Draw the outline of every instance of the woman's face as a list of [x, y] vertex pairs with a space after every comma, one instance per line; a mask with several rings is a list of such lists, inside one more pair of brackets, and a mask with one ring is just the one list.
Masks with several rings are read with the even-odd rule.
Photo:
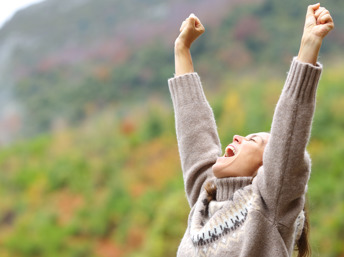
[[246, 176], [254, 176], [258, 169], [263, 163], [263, 153], [266, 145], [269, 139], [270, 133], [261, 132], [259, 133], [251, 134], [245, 137], [240, 136], [236, 135], [233, 138], [233, 142], [229, 144], [226, 148], [225, 153], [223, 157], [219, 157], [216, 162], [212, 167], [214, 175], [219, 178], [227, 177]]

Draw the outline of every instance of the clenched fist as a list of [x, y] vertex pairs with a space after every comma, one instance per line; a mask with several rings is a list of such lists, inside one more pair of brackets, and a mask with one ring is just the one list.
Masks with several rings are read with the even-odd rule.
[[190, 49], [191, 45], [200, 35], [204, 33], [205, 30], [204, 27], [200, 21], [194, 14], [190, 14], [190, 16], [185, 20], [183, 22], [180, 28], [180, 33], [178, 37], [175, 42], [175, 46], [181, 46]]
[[320, 3], [317, 4], [308, 6], [305, 23], [303, 36], [306, 38], [312, 38], [316, 39], [321, 40], [334, 28], [334, 23], [329, 11], [325, 8], [320, 6]]
[[320, 6], [319, 2], [318, 4], [308, 6], [305, 22], [304, 29], [298, 56], [298, 60], [303, 62], [310, 63], [315, 65], [317, 61], [319, 51], [321, 47], [322, 41], [326, 36], [334, 27], [334, 23], [329, 11], [325, 8]]

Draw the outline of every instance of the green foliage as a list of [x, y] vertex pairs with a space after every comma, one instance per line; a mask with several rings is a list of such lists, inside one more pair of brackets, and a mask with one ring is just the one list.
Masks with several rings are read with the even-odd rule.
[[115, 102], [134, 101], [146, 98], [153, 92], [156, 94], [163, 94], [167, 95], [167, 87], [160, 86], [166, 83], [166, 78], [172, 76], [173, 72], [173, 52], [167, 50], [161, 43], [155, 43], [133, 54], [131, 58], [126, 63], [114, 67], [107, 65], [96, 68], [96, 72], [89, 74], [82, 74], [83, 78], [82, 80], [74, 78], [66, 80], [66, 77], [72, 76], [67, 68], [56, 69], [48, 72], [39, 72], [32, 77], [23, 79], [19, 81], [15, 88], [15, 93], [18, 101], [25, 106], [24, 121], [26, 125], [23, 131], [25, 137], [32, 136], [51, 130], [55, 121], [60, 118], [72, 125], [79, 123], [90, 115], [89, 110], [91, 106], [95, 112]]
[[[186, 227], [189, 208], [185, 196], [175, 133], [175, 128], [166, 80], [173, 75], [173, 42], [166, 44], [161, 40], [148, 40], [138, 49], [134, 39], [122, 42], [119, 61], [96, 56], [92, 59], [73, 64], [75, 56], [70, 56], [69, 62], [49, 66], [49, 58], [42, 61], [35, 51], [51, 55], [54, 46], [61, 44], [69, 34], [77, 35], [77, 42], [96, 44], [95, 39], [113, 43], [111, 36], [117, 28], [125, 37], [127, 32], [119, 29], [120, 22], [131, 20], [132, 6], [143, 11], [148, 4], [155, 5], [159, 1], [120, 1], [104, 0], [77, 8], [80, 12], [65, 19], [50, 20], [46, 15], [41, 23], [32, 26], [25, 15], [17, 17], [27, 34], [48, 35], [45, 31], [54, 27], [54, 36], [43, 36], [48, 44], [31, 51], [17, 50], [11, 61], [13, 65], [20, 63], [17, 74], [28, 72], [29, 76], [19, 76], [14, 87], [14, 94], [25, 110], [25, 136], [40, 135], [1, 149], [0, 159], [0, 256], [69, 256], [82, 257], [91, 256], [108, 257], [174, 256]], [[302, 30], [306, 2], [267, 0], [260, 3], [234, 7], [216, 27], [207, 27], [207, 33], [198, 40], [192, 49], [195, 66], [201, 77], [213, 108], [223, 146], [232, 141], [233, 134], [245, 135], [259, 131], [269, 131], [274, 108], [285, 79], [280, 71], [287, 67], [292, 55], [296, 54]], [[309, 186], [311, 228], [311, 241], [315, 255], [327, 257], [343, 255], [344, 226], [343, 222], [344, 206], [342, 202], [344, 190], [340, 183], [344, 178], [343, 166], [344, 142], [342, 135], [344, 126], [344, 96], [342, 66], [325, 69], [319, 88], [316, 115], [313, 123], [312, 138], [308, 148], [313, 160], [312, 174]], [[324, 42], [322, 56], [336, 55], [342, 46], [342, 37], [339, 29], [328, 44]], [[327, 3], [337, 23], [344, 23], [341, 12], [344, 2], [332, 0]], [[135, 18], [144, 20], [145, 12], [135, 12]], [[8, 36], [10, 25], [0, 37]], [[98, 26], [90, 16], [99, 18]], [[155, 22], [159, 18], [147, 17]], [[78, 48], [78, 43], [69, 43]], [[57, 124], [62, 120], [62, 128]], [[271, 70], [264, 70], [263, 65]]]
[[[0, 193], [1, 198], [6, 199], [0, 206], [3, 211], [0, 215], [0, 228], [7, 228], [0, 234], [2, 247], [0, 251], [0, 256], [57, 256], [62, 254], [66, 256], [106, 256], [103, 251], [110, 251], [112, 256], [119, 253], [125, 254], [127, 248], [134, 250], [143, 247], [151, 248], [145, 239], [147, 228], [156, 222], [156, 211], [163, 204], [165, 196], [171, 195], [171, 202], [178, 200], [178, 206], [184, 203], [183, 184], [181, 176], [176, 176], [179, 164], [176, 146], [171, 147], [171, 143], [174, 139], [173, 117], [170, 110], [166, 111], [162, 103], [153, 100], [147, 107], [138, 107], [136, 111], [124, 112], [120, 109], [115, 111], [117, 115], [113, 115], [113, 109], [105, 112], [76, 129], [63, 129], [53, 134], [15, 144], [0, 153], [0, 167], [7, 172], [0, 175], [1, 188]], [[171, 235], [166, 235], [175, 243], [170, 246], [170, 253], [178, 240], [180, 230], [174, 227]], [[146, 170], [140, 170], [145, 160], [150, 160], [151, 167], [147, 165]], [[166, 226], [163, 215], [156, 226]], [[111, 250], [103, 250], [105, 244], [110, 241]], [[171, 163], [168, 168], [161, 170], [166, 161]], [[159, 237], [159, 229], [151, 237]], [[176, 217], [183, 215], [176, 210]], [[184, 217], [175, 222], [184, 222]], [[7, 217], [12, 217], [6, 224]], [[138, 155], [134, 158], [136, 151]]]
[[[171, 102], [167, 108], [164, 103], [154, 98], [145, 105], [129, 108], [125, 105], [103, 111], [75, 129], [66, 128], [51, 134], [18, 143], [3, 149], [0, 154], [0, 185], [1, 208], [0, 221], [1, 256], [125, 256], [130, 257], [153, 256], [174, 256], [187, 224], [189, 209], [185, 196], [175, 133]], [[342, 218], [344, 211], [343, 199], [344, 191], [341, 182], [344, 178], [343, 167], [344, 141], [341, 136], [344, 122], [341, 112], [343, 106], [342, 67], [334, 67], [324, 72], [319, 88], [316, 114], [313, 124], [313, 134], [308, 148], [313, 160], [313, 166], [309, 189], [311, 229], [311, 242], [314, 253], [323, 256], [341, 256], [344, 252], [342, 243], [344, 239]], [[251, 79], [236, 77], [232, 74], [227, 74], [223, 81], [221, 91], [212, 92], [211, 101], [223, 145], [232, 140], [233, 133], [244, 135], [258, 131], [269, 131], [273, 110], [281, 90], [284, 78], [270, 78], [252, 75]]]
[[[172, 76], [174, 68], [173, 57], [173, 39], [169, 39], [172, 33], [177, 33], [180, 21], [178, 16], [168, 15], [167, 10], [172, 12], [177, 8], [173, 2], [143, 1], [131, 0], [126, 2], [106, 0], [83, 3], [74, 3], [78, 8], [65, 7], [65, 11], [61, 13], [53, 11], [62, 7], [58, 0], [49, 0], [29, 12], [21, 11], [2, 31], [0, 40], [6, 46], [6, 36], [10, 42], [12, 32], [25, 36], [23, 42], [37, 42], [38, 47], [27, 47], [20, 44], [12, 53], [10, 62], [5, 64], [9, 71], [3, 78], [13, 82], [13, 92], [16, 99], [22, 106], [25, 111], [22, 132], [24, 137], [36, 135], [50, 131], [57, 119], [63, 119], [68, 123], [74, 125], [88, 117], [90, 106], [97, 112], [109, 104], [129, 102], [145, 101], [150, 94], [159, 94], [168, 99], [166, 79]], [[220, 16], [207, 11], [209, 21], [214, 20], [218, 26], [208, 25], [205, 18], [206, 33], [195, 42], [192, 51], [197, 69], [214, 87], [221, 82], [222, 76], [230, 70], [247, 72], [262, 64], [270, 65], [281, 70], [286, 69], [291, 56], [296, 55], [300, 41], [307, 2], [294, 0], [290, 1], [266, 0], [262, 2], [240, 4], [226, 9], [224, 14]], [[333, 0], [325, 3], [333, 15], [337, 25], [336, 29], [323, 45], [321, 52], [322, 56], [334, 56], [341, 52], [343, 39], [340, 26], [344, 21], [340, 11], [343, 3]], [[205, 4], [197, 4], [194, 11], [204, 13]], [[161, 31], [166, 32], [167, 43], [161, 36]], [[163, 31], [163, 28], [171, 28], [173, 23], [174, 31]], [[148, 11], [157, 12], [156, 17]], [[159, 16], [159, 9], [164, 15]], [[138, 9], [145, 10], [137, 13]], [[194, 0], [189, 4], [198, 2]]]

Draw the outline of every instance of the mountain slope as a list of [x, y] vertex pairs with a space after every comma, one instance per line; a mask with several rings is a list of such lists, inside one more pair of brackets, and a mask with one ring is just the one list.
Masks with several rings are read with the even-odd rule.
[[[206, 33], [195, 44], [192, 50], [197, 71], [204, 75], [205, 81], [219, 86], [230, 71], [241, 76], [249, 71], [259, 72], [256, 67], [266, 67], [271, 64], [282, 73], [287, 67], [292, 56], [296, 55], [302, 29], [306, 4], [296, 0], [285, 2], [274, 0], [254, 0], [238, 1], [218, 0], [214, 1], [202, 0], [179, 1], [137, 0], [101, 0], [97, 1], [85, 0], [47, 0], [18, 12], [0, 31], [0, 129], [2, 136], [1, 143], [9, 142], [19, 136], [31, 136], [50, 131], [56, 124], [65, 123], [73, 124], [86, 118], [106, 106], [147, 100], [147, 95], [158, 94], [168, 97], [166, 79], [173, 75], [173, 43], [181, 23], [192, 11], [200, 17], [206, 28]], [[344, 3], [333, 0], [327, 5], [333, 12], [337, 27], [323, 46], [322, 55], [337, 55], [344, 44], [343, 30], [340, 25], [344, 23], [339, 11]]]

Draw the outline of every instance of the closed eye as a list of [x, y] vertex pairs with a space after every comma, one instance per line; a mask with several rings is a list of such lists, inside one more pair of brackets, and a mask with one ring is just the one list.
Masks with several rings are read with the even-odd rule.
[[[246, 140], [252, 141], [258, 144], [265, 144], [265, 142], [263, 138], [261, 136], [257, 135], [252, 135]], [[259, 138], [259, 140], [256, 139]]]

